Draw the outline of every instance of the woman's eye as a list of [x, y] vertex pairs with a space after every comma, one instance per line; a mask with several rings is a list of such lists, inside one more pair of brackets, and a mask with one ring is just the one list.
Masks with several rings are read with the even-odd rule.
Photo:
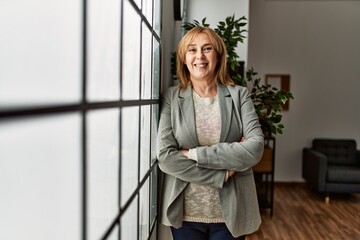
[[197, 52], [196, 51], [196, 49], [194, 48], [190, 48], [188, 51], [188, 52], [193, 53]]
[[205, 53], [209, 53], [212, 49], [212, 47], [208, 46], [210, 47], [207, 47], [203, 48], [203, 52]]

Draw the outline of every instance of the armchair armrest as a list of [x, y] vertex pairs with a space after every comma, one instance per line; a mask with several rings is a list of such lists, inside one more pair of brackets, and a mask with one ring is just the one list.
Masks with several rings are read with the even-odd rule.
[[303, 150], [303, 154], [302, 158], [303, 162], [302, 171], [303, 178], [309, 183], [309, 185], [317, 190], [322, 192], [326, 191], [326, 181], [327, 165], [328, 161], [327, 157], [323, 154], [312, 149], [308, 148], [304, 148]]

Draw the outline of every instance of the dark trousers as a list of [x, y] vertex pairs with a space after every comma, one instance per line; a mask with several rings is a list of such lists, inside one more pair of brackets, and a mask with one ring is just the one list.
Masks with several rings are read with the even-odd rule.
[[205, 223], [187, 222], [183, 222], [182, 228], [177, 229], [171, 226], [171, 230], [174, 240], [245, 240], [245, 235], [238, 237], [233, 237], [232, 235], [224, 223]]

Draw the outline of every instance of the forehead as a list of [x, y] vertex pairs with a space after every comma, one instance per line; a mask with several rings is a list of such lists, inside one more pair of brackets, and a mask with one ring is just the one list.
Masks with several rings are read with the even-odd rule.
[[194, 45], [202, 45], [211, 44], [210, 38], [209, 38], [208, 34], [201, 32], [194, 36], [193, 40], [191, 41], [189, 45], [191, 46]]

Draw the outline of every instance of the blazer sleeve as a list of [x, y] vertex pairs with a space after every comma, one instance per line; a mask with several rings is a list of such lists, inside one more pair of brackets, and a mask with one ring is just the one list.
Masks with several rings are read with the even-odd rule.
[[238, 117], [242, 124], [243, 137], [246, 139], [242, 142], [222, 142], [214, 145], [197, 147], [198, 166], [211, 169], [226, 169], [236, 171], [244, 171], [252, 167], [258, 163], [262, 156], [264, 148], [264, 142], [263, 133], [252, 101], [249, 93], [246, 88], [240, 87], [237, 92], [239, 96], [233, 97], [233, 101], [240, 101], [237, 103], [234, 102], [235, 108], [235, 114], [239, 113]]
[[187, 182], [192, 182], [215, 187], [222, 188], [227, 170], [221, 169], [211, 169], [199, 167], [195, 161], [189, 159], [180, 152], [179, 151], [179, 147], [173, 133], [171, 113], [171, 107], [176, 98], [174, 88], [169, 88], [162, 97], [161, 106], [159, 126], [157, 138], [157, 156], [160, 169], [165, 173]]

